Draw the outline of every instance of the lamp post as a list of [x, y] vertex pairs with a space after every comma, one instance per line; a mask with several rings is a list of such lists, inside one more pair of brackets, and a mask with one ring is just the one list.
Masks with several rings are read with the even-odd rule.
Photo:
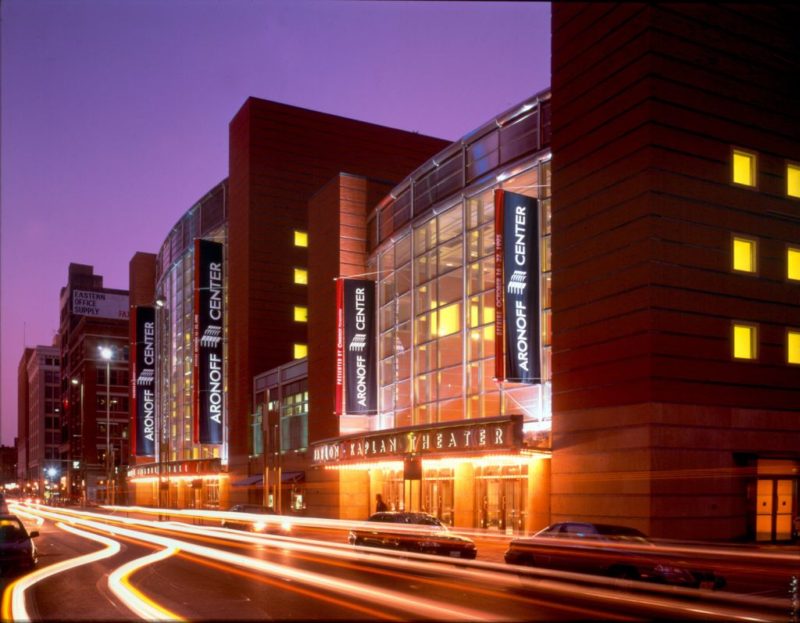
[[[81, 435], [83, 435], [85, 431], [84, 410], [84, 383], [79, 379], [75, 377], [71, 379], [71, 384], [74, 386], [79, 386], [80, 412], [80, 427]], [[73, 495], [72, 486], [73, 480], [72, 475], [76, 470], [74, 461], [73, 460], [72, 469], [66, 469], [70, 475], [68, 488], [70, 497]], [[80, 492], [82, 505], [85, 506], [85, 499], [86, 495], [85, 488], [81, 485]], [[83, 453], [81, 450], [79, 457], [83, 457]], [[78, 478], [81, 478], [81, 474], [78, 470]], [[72, 441], [68, 447], [72, 448]]]
[[112, 468], [111, 458], [112, 454], [110, 438], [110, 363], [113, 357], [113, 350], [107, 346], [98, 347], [102, 359], [106, 361], [106, 453], [105, 457], [106, 467], [106, 504], [110, 503], [111, 470]]

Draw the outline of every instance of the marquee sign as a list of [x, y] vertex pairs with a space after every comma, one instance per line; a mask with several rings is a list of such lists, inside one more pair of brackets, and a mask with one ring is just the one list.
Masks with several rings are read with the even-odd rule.
[[519, 449], [522, 444], [522, 415], [511, 415], [502, 417], [448, 424], [436, 427], [418, 426], [378, 433], [362, 435], [355, 435], [313, 445], [312, 463], [318, 465], [334, 464], [370, 460], [401, 460], [411, 455], [426, 457], [450, 454], [458, 454]]
[[111, 319], [129, 319], [129, 297], [126, 295], [109, 293], [100, 291], [75, 290], [72, 293], [72, 314]]
[[498, 380], [531, 384], [541, 381], [539, 316], [540, 298], [540, 276], [538, 220], [538, 201], [534, 198], [502, 190], [495, 190], [495, 332], [495, 375]]
[[155, 452], [155, 311], [153, 307], [138, 306], [133, 309], [135, 331], [134, 354], [132, 358], [132, 386], [133, 407], [131, 411], [135, 420], [131, 429], [133, 433], [132, 445], [136, 456], [153, 456]]
[[195, 244], [193, 350], [194, 372], [193, 384], [194, 390], [194, 443], [213, 444], [222, 444], [223, 400], [224, 374], [223, 359], [223, 244], [196, 238]]
[[337, 363], [336, 386], [336, 414], [373, 415], [377, 413], [377, 376], [375, 302], [375, 283], [369, 280], [353, 279], [338, 279], [337, 284]]

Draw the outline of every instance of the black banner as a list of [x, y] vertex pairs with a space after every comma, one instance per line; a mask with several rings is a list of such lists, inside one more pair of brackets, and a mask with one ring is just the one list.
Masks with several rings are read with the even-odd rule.
[[344, 379], [346, 384], [345, 401], [345, 412], [349, 414], [372, 415], [377, 413], [377, 373], [375, 306], [375, 284], [371, 280], [345, 279], [343, 296], [344, 318], [344, 335], [345, 363]]
[[496, 294], [497, 310], [496, 316], [497, 338], [496, 347], [499, 360], [496, 367], [498, 380], [532, 384], [540, 381], [540, 273], [538, 219], [538, 201], [534, 198], [497, 189], [495, 193], [496, 242], [496, 259], [498, 276], [503, 275]]
[[153, 456], [155, 452], [155, 311], [153, 307], [136, 306], [134, 310], [135, 334], [135, 351], [133, 359], [134, 406], [132, 410], [135, 420], [132, 428], [134, 437], [134, 451], [136, 456]]
[[194, 303], [194, 384], [195, 416], [194, 437], [195, 443], [220, 444], [223, 440], [223, 396], [224, 380], [223, 357], [223, 244], [196, 238], [195, 244]]

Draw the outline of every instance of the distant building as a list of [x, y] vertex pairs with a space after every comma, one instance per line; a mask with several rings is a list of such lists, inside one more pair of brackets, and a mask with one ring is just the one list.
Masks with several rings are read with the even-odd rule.
[[7, 485], [17, 485], [16, 471], [17, 461], [17, 449], [13, 446], [0, 446], [0, 487]]
[[61, 439], [60, 417], [61, 413], [60, 390], [60, 354], [58, 346], [38, 346], [25, 349], [19, 366], [18, 381], [20, 392], [18, 399], [19, 409], [18, 456], [13, 463], [17, 464], [19, 485], [25, 490], [38, 496], [44, 496], [45, 486], [50, 485], [52, 490], [58, 490], [63, 469], [59, 451]]
[[[129, 453], [129, 374], [128, 365], [129, 304], [128, 291], [103, 287], [103, 276], [94, 274], [93, 266], [70, 264], [67, 285], [62, 289], [60, 298], [61, 392], [62, 405], [60, 458], [66, 479], [66, 495], [92, 502], [102, 502], [108, 499], [125, 500], [124, 477], [115, 485], [115, 479], [126, 466]], [[111, 359], [107, 361], [102, 356], [101, 348], [110, 348]], [[111, 474], [111, 488], [106, 484]]]

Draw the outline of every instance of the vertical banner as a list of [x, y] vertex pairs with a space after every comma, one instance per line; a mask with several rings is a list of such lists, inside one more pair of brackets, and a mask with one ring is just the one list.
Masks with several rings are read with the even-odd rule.
[[344, 380], [346, 384], [345, 393], [345, 409], [348, 414], [373, 415], [377, 413], [377, 373], [375, 291], [375, 282], [367, 280], [343, 279], [343, 312], [345, 360]]
[[540, 273], [538, 219], [538, 201], [534, 198], [502, 190], [495, 190], [495, 302], [496, 308], [495, 371], [497, 380], [532, 384], [540, 381]]
[[338, 416], [343, 413], [344, 362], [344, 279], [337, 279], [336, 284], [336, 373], [335, 396], [334, 414]]
[[223, 400], [224, 376], [223, 361], [223, 244], [196, 238], [195, 244], [193, 353], [194, 369], [194, 443], [213, 444], [222, 444]]
[[132, 413], [135, 420], [131, 429], [133, 434], [132, 445], [136, 456], [155, 456], [155, 311], [153, 307], [138, 306], [133, 309], [135, 333], [134, 355], [132, 359], [133, 403]]

